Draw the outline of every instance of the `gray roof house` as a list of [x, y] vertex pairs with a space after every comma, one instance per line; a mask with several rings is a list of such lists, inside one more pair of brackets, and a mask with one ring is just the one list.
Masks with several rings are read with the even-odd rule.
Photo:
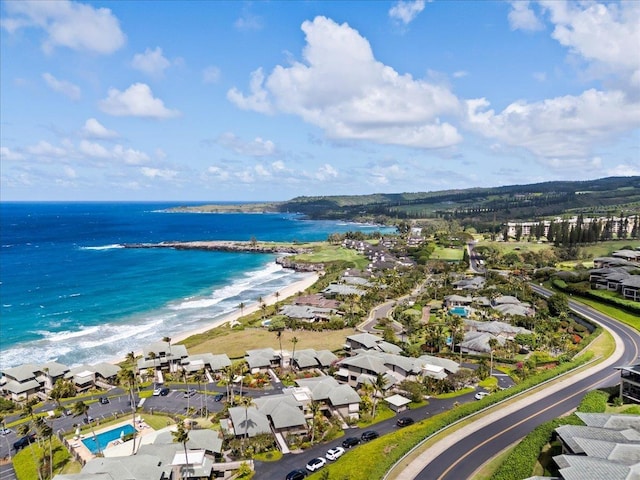
[[363, 296], [366, 292], [365, 290], [349, 284], [340, 284], [332, 283], [323, 290], [322, 293], [325, 297], [329, 298], [333, 298], [337, 296], [345, 296], [352, 295]]
[[247, 350], [245, 354], [245, 359], [252, 373], [255, 373], [261, 370], [265, 370], [274, 367], [279, 366], [280, 362], [280, 355], [272, 348], [264, 348], [258, 349]]
[[401, 348], [394, 344], [387, 342], [380, 337], [369, 333], [361, 333], [348, 336], [346, 338], [345, 348], [350, 351], [353, 351], [358, 349], [369, 350], [375, 350], [384, 352], [397, 354], [401, 352]]
[[267, 416], [255, 407], [248, 407], [245, 412], [245, 407], [229, 407], [230, 425], [225, 419], [221, 420], [221, 426], [223, 430], [235, 436], [244, 436], [246, 431], [247, 436], [251, 438], [261, 434], [271, 434], [271, 429], [270, 422]]
[[313, 349], [305, 349], [301, 350], [296, 350], [293, 358], [292, 359], [298, 369], [314, 368], [321, 367], [328, 367], [339, 359], [338, 357], [329, 350], [323, 350], [317, 351]]
[[[160, 341], [148, 345], [143, 348], [143, 358], [138, 360], [137, 365], [139, 371], [149, 368], [158, 368], [162, 370], [175, 371], [182, 360], [188, 356], [187, 348], [183, 345], [175, 345], [168, 342]], [[151, 357], [155, 354], [155, 359]]]
[[205, 353], [203, 354], [190, 355], [182, 360], [182, 367], [188, 372], [195, 372], [203, 369], [207, 369], [211, 372], [218, 372], [231, 365], [231, 362], [229, 358], [226, 354], [219, 354]]
[[254, 399], [258, 411], [266, 416], [270, 421], [275, 431], [281, 433], [287, 433], [294, 434], [307, 432], [307, 426], [305, 416], [303, 410], [303, 403], [297, 399], [294, 394], [284, 393], [279, 395], [262, 397]]
[[625, 398], [633, 402], [640, 403], [640, 362], [632, 365], [627, 365], [616, 367], [616, 369], [620, 371], [621, 375], [620, 384], [620, 389], [619, 394], [621, 399]]
[[81, 474], [59, 475], [54, 476], [54, 480], [83, 480], [87, 479], [100, 480], [164, 480], [169, 478], [166, 474], [159, 458], [153, 455], [137, 454], [139, 455], [124, 457], [97, 457], [87, 462], [82, 469]]

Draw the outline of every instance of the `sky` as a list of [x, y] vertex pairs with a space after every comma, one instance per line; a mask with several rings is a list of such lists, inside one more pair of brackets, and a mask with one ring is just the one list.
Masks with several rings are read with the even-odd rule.
[[104, 1], [100, 2], [1, 0], [0, 9], [0, 201], [157, 201], [277, 201], [306, 196], [412, 192], [640, 175], [640, 2], [544, 1], [363, 1]]

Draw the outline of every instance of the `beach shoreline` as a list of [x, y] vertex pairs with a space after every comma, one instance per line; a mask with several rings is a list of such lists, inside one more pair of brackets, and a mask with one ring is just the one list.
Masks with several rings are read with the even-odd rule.
[[[244, 309], [239, 309], [220, 318], [214, 319], [208, 324], [198, 328], [175, 334], [171, 338], [171, 344], [177, 344], [195, 335], [202, 334], [226, 324], [230, 324], [238, 320], [242, 317], [249, 315], [257, 311], [261, 308], [260, 303], [256, 301], [246, 305]], [[291, 284], [277, 290], [263, 298], [263, 303], [268, 306], [274, 305], [277, 302], [281, 302], [303, 292], [317, 282], [321, 275], [319, 272], [312, 272], [305, 275], [305, 277]], [[112, 360], [108, 363], [116, 364], [120, 364], [127, 361], [120, 357]], [[143, 355], [143, 350], [133, 351], [135, 357]], [[163, 339], [158, 339], [153, 342], [161, 341]]]

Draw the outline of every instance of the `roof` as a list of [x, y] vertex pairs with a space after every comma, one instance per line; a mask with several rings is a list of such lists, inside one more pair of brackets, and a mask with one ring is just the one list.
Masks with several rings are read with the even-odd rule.
[[190, 355], [182, 360], [183, 365], [192, 366], [191, 370], [196, 370], [202, 368], [204, 368], [205, 364], [213, 371], [219, 371], [231, 365], [231, 361], [226, 354], [219, 354], [206, 353], [202, 354]]
[[272, 361], [279, 358], [276, 354], [274, 349], [270, 348], [265, 348], [261, 349], [246, 350], [245, 358], [250, 368], [270, 367]]
[[386, 372], [388, 368], [380, 358], [370, 354], [364, 353], [366, 354], [359, 354], [353, 357], [347, 357], [338, 363], [342, 366], [353, 367], [372, 372], [381, 374]]
[[59, 377], [64, 375], [70, 370], [68, 366], [54, 361], [46, 363], [42, 365], [41, 369], [44, 373], [45, 369], [50, 377]]
[[[216, 453], [220, 453], [222, 450], [222, 446], [223, 440], [218, 436], [218, 432], [210, 429], [189, 430], [189, 439], [187, 443], [187, 448], [191, 450], [205, 450]], [[172, 431], [165, 431], [158, 433], [153, 442], [153, 445], [177, 445], [173, 438]]]
[[7, 381], [2, 387], [2, 389], [14, 394], [20, 394], [26, 392], [30, 390], [35, 390], [40, 388], [40, 383], [34, 379], [23, 382], [18, 382], [14, 380]]
[[15, 367], [9, 368], [3, 371], [4, 375], [12, 378], [19, 382], [23, 382], [30, 379], [35, 378], [35, 374], [39, 369], [38, 365], [30, 364], [24, 364]]
[[246, 430], [248, 437], [254, 437], [257, 435], [265, 433], [269, 434], [271, 433], [271, 429], [269, 421], [266, 415], [260, 412], [254, 407], [248, 407], [245, 412], [245, 407], [231, 407], [229, 410], [229, 414], [234, 427], [235, 435], [240, 436], [244, 436]]
[[587, 426], [604, 428], [616, 430], [625, 430], [629, 428], [634, 428], [640, 431], [640, 415], [622, 414], [592, 413], [577, 412], [575, 413]]
[[306, 426], [306, 422], [304, 414], [302, 410], [302, 403], [296, 399], [294, 395], [290, 394], [283, 394], [279, 395], [257, 398], [254, 401], [259, 411], [270, 418], [274, 428], [278, 429], [299, 426]]
[[354, 286], [346, 284], [335, 284], [333, 283], [328, 286], [322, 291], [323, 294], [338, 295], [345, 295], [343, 296], [354, 295], [361, 296], [367, 293], [363, 290]]
[[397, 394], [391, 396], [384, 399], [388, 403], [397, 407], [400, 407], [408, 404], [411, 403], [411, 400], [401, 395]]
[[347, 340], [351, 340], [360, 344], [369, 349], [375, 348], [376, 345], [383, 340], [381, 337], [365, 332], [365, 333], [356, 334], [347, 336]]
[[316, 401], [327, 400], [331, 391], [340, 385], [335, 378], [328, 376], [321, 376], [317, 377], [302, 379], [297, 379], [296, 382], [299, 386], [308, 388], [311, 394], [311, 398]]
[[630, 428], [623, 430], [615, 430], [604, 428], [576, 425], [562, 425], [555, 430], [573, 454], [583, 454], [584, 452], [581, 446], [576, 440], [577, 438], [598, 440], [616, 443], [627, 443], [640, 442], [640, 432]]
[[329, 400], [333, 406], [338, 406], [342, 405], [355, 404], [359, 403], [361, 399], [357, 392], [349, 385], [343, 384], [331, 390], [329, 394]]
[[103, 474], [109, 474], [111, 479], [126, 480], [161, 480], [164, 470], [162, 467], [158, 465], [158, 457], [151, 455], [142, 455], [122, 457], [97, 457], [87, 462], [82, 469], [82, 474], [88, 474], [92, 475]]
[[564, 480], [600, 480], [604, 479], [611, 480], [630, 480], [638, 477], [630, 477], [631, 467], [624, 465], [615, 463], [607, 460], [579, 455], [560, 455], [553, 458], [560, 468], [559, 472]]

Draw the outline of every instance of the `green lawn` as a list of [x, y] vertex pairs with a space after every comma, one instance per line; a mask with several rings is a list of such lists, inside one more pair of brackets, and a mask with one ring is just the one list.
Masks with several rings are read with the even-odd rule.
[[463, 258], [465, 248], [451, 248], [437, 247], [430, 257], [430, 259], [434, 260], [457, 261], [461, 261]]
[[309, 254], [301, 254], [293, 256], [293, 260], [302, 262], [315, 263], [328, 263], [338, 261], [353, 262], [357, 268], [365, 268], [369, 261], [363, 256], [352, 249], [348, 249], [338, 246], [323, 243], [314, 247], [314, 252]]

